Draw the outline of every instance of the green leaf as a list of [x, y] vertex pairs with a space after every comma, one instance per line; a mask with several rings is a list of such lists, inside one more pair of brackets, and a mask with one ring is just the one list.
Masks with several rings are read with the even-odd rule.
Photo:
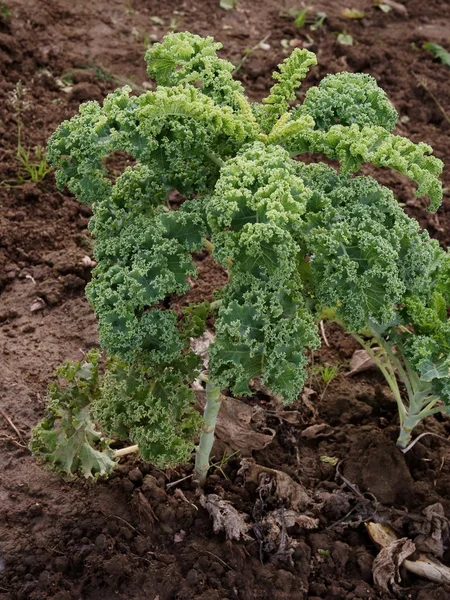
[[345, 45], [353, 45], [353, 37], [349, 34], [346, 32], [342, 32], [337, 34], [337, 40], [340, 44]]
[[231, 10], [236, 8], [237, 6], [237, 0], [220, 0], [220, 4], [219, 2], [220, 8], [221, 8], [225, 10]]
[[296, 16], [294, 21], [294, 25], [300, 29], [301, 28], [305, 25], [308, 11], [310, 7], [305, 7], [304, 9], [299, 12]]
[[116, 465], [112, 459], [113, 453], [109, 446], [109, 442], [96, 429], [91, 417], [90, 405], [100, 395], [98, 365], [100, 353], [93, 351], [86, 356], [86, 362], [67, 363], [58, 369], [59, 381], [52, 384], [49, 388], [47, 413], [44, 420], [33, 429], [30, 445], [31, 452], [43, 461], [51, 468], [71, 476], [80, 473], [87, 478], [109, 475]]
[[435, 43], [428, 42], [423, 44], [423, 48], [432, 52], [439, 61], [446, 66], [450, 67], [450, 52], [446, 50], [443, 46]]
[[354, 8], [345, 8], [341, 11], [341, 15], [345, 18], [353, 20], [357, 20], [362, 19], [365, 17], [365, 12], [361, 10]]

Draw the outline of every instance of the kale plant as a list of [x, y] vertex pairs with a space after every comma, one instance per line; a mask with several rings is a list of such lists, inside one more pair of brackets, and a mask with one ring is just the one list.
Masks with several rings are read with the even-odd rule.
[[[417, 183], [417, 196], [429, 196], [432, 211], [442, 203], [441, 164], [428, 145], [392, 134], [398, 114], [374, 79], [366, 74], [342, 73], [328, 76], [306, 92], [302, 105], [297, 102], [297, 89], [317, 57], [306, 49], [296, 49], [280, 66], [270, 93], [261, 103], [248, 102], [241, 83], [232, 78], [233, 66], [216, 55], [222, 44], [188, 33], [170, 34], [147, 51], [148, 72], [158, 87], [135, 97], [126, 86], [109, 95], [102, 104], [86, 102], [75, 117], [62, 123], [49, 141], [48, 159], [56, 169], [58, 187], [66, 186], [82, 202], [92, 206], [91, 232], [95, 239], [96, 267], [86, 292], [98, 318], [101, 345], [109, 357], [105, 373], [89, 405], [90, 418], [110, 437], [136, 443], [143, 458], [163, 467], [187, 460], [198, 438], [195, 473], [201, 482], [205, 480], [223, 388], [238, 396], [249, 395], [252, 378], [260, 377], [265, 385], [288, 402], [295, 401], [305, 382], [308, 349], [319, 347], [317, 324], [327, 314], [360, 338], [368, 331], [390, 331], [389, 338], [408, 358], [408, 368], [420, 382], [430, 383], [432, 410], [442, 410], [449, 397], [448, 320], [448, 267], [440, 285], [446, 293], [433, 292], [449, 256], [402, 210], [391, 191], [370, 177], [352, 175], [365, 163], [394, 169]], [[180, 314], [170, 308], [172, 296], [186, 294], [198, 271], [191, 255], [207, 247], [230, 277], [215, 303], [202, 302]], [[207, 400], [203, 420], [196, 411], [192, 383], [200, 371], [199, 358], [191, 351], [189, 339], [201, 335], [208, 317], [215, 317], [215, 338], [208, 351]], [[69, 465], [58, 451], [58, 438], [47, 433], [50, 426], [65, 427], [65, 420], [49, 420], [35, 429], [33, 450], [69, 473], [78, 468], [89, 475], [107, 470], [84, 465], [82, 455]], [[107, 169], [106, 159], [119, 150], [128, 154], [135, 162], [117, 177]], [[339, 162], [339, 168], [294, 160], [305, 153], [318, 153]], [[175, 189], [184, 200], [178, 210], [171, 210], [167, 195]], [[94, 435], [82, 438], [95, 447]]]

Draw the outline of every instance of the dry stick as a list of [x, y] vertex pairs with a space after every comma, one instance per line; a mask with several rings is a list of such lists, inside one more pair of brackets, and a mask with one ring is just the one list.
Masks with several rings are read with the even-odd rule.
[[192, 477], [193, 477], [194, 473], [191, 473], [191, 474], [184, 477], [168, 484], [166, 485], [166, 489], [169, 489], [174, 486]]
[[14, 431], [18, 437], [20, 442], [25, 445], [25, 440], [24, 440], [22, 435], [19, 430], [12, 421], [6, 413], [1, 409], [0, 408], [0, 413], [2, 416]]
[[320, 322], [320, 329], [322, 337], [326, 346], [329, 347], [330, 347], [330, 345], [327, 339], [325, 331], [323, 319]]
[[20, 448], [24, 449], [28, 449], [28, 447], [26, 445], [22, 444], [16, 440], [16, 439], [11, 436], [5, 434], [1, 436], [0, 435], [0, 440], [8, 441]]
[[434, 94], [429, 88], [427, 83], [423, 80], [416, 76], [417, 81], [419, 86], [426, 90], [431, 97], [434, 101], [442, 113], [445, 119], [450, 123], [450, 118], [445, 110], [439, 101]]
[[205, 549], [199, 547], [195, 545], [192, 546], [196, 549], [197, 549], [198, 552], [203, 552], [208, 554], [214, 557], [218, 560], [225, 566], [229, 569], [234, 572], [235, 570], [218, 556], [215, 554]]

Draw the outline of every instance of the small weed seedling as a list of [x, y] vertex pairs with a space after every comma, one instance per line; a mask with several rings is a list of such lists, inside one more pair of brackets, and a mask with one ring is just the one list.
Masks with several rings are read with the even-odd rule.
[[[21, 171], [17, 175], [17, 179], [20, 185], [29, 182], [39, 184], [52, 169], [48, 163], [46, 157], [45, 149], [40, 146], [36, 146], [33, 153], [29, 148], [25, 148], [22, 144], [22, 132], [23, 128], [22, 113], [29, 108], [29, 104], [25, 98], [27, 90], [19, 80], [14, 89], [9, 96], [9, 100], [15, 112], [17, 120], [17, 141], [16, 158], [21, 167]], [[14, 185], [4, 181], [4, 185]]]
[[320, 396], [321, 400], [323, 399], [327, 390], [329, 386], [338, 376], [341, 372], [342, 369], [340, 365], [313, 365], [311, 369], [313, 377], [317, 380], [321, 390]]
[[[144, 459], [162, 467], [188, 461], [196, 442], [195, 477], [205, 483], [222, 391], [226, 389], [239, 398], [248, 394], [254, 377], [287, 402], [296, 400], [305, 383], [308, 351], [319, 346], [318, 325], [325, 314], [339, 322], [370, 349], [367, 335], [374, 336], [410, 388], [407, 417], [399, 400], [401, 447], [416, 421], [450, 404], [449, 346], [450, 256], [402, 210], [391, 191], [370, 177], [354, 175], [364, 162], [394, 169], [418, 184], [417, 195], [430, 197], [430, 211], [440, 207], [442, 162], [433, 156], [430, 147], [393, 134], [398, 114], [370, 75], [349, 73], [331, 74], [306, 92], [303, 103], [292, 106], [300, 83], [317, 57], [305, 49], [295, 49], [274, 74], [275, 84], [262, 103], [249, 103], [241, 83], [232, 78], [233, 65], [217, 56], [220, 43], [188, 33], [170, 34], [146, 52], [149, 73], [158, 87], [135, 97], [127, 85], [111, 94], [101, 104], [87, 101], [73, 118], [62, 123], [49, 141], [48, 158], [57, 171], [57, 182], [93, 208], [90, 230], [95, 240], [95, 268], [86, 292], [99, 321], [100, 342], [107, 355], [107, 365], [100, 376], [96, 352], [77, 364], [66, 364], [51, 388], [47, 417], [34, 430], [31, 446], [35, 454], [66, 474], [107, 475], [116, 463], [108, 439], [130, 441]], [[173, 296], [186, 294], [197, 271], [192, 254], [206, 249], [230, 276], [215, 302], [192, 305], [181, 314], [170, 308]], [[192, 384], [201, 371], [201, 360], [191, 349], [192, 339], [202, 336], [209, 320], [215, 319], [215, 338], [207, 349], [206, 404], [202, 418], [196, 410]], [[129, 154], [135, 162], [115, 178], [107, 169], [107, 157], [118, 150]], [[321, 163], [307, 164], [293, 159], [312, 151], [339, 161], [339, 170]], [[168, 195], [175, 190], [185, 200], [177, 210], [169, 210]], [[328, 384], [335, 374], [332, 369], [322, 374]], [[393, 372], [386, 372], [395, 388]]]

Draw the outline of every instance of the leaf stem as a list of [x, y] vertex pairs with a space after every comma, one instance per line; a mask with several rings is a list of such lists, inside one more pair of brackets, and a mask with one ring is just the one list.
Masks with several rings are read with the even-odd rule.
[[209, 461], [210, 455], [214, 441], [214, 435], [217, 419], [221, 404], [220, 388], [215, 386], [210, 380], [206, 384], [206, 403], [204, 411], [204, 428], [200, 438], [199, 444], [196, 450], [195, 468], [194, 473], [201, 486], [205, 484], [208, 470], [210, 466]]
[[139, 451], [139, 449], [138, 445], [133, 445], [115, 451], [113, 455], [113, 458], [117, 458], [130, 454], [135, 453]]
[[398, 408], [400, 422], [400, 426], [402, 426], [407, 414], [405, 406], [401, 398], [401, 396], [393, 368], [382, 362], [379, 357], [365, 341], [357, 334], [352, 334], [352, 335], [368, 353], [373, 359], [383, 374], [395, 398]]

